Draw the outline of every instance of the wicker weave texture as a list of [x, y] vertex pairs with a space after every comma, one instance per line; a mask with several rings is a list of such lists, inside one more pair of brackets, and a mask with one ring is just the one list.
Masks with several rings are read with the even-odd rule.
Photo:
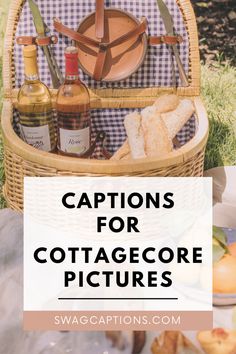
[[[23, 210], [23, 180], [22, 176], [34, 177], [73, 176], [86, 176], [86, 174], [65, 170], [59, 170], [52, 168], [44, 168], [46, 167], [26, 160], [21, 157], [7, 148], [5, 150], [5, 168], [7, 179], [4, 189], [4, 195], [8, 204], [12, 209], [20, 211]], [[156, 176], [165, 177], [171, 176], [172, 177], [201, 177], [203, 173], [204, 149], [203, 149], [191, 159], [181, 164], [172, 165], [167, 168], [160, 168], [137, 172], [132, 174], [127, 174], [127, 176], [133, 176], [152, 177]], [[93, 174], [89, 173], [88, 176], [105, 176], [108, 174]], [[124, 173], [117, 172], [112, 176], [124, 176]]]

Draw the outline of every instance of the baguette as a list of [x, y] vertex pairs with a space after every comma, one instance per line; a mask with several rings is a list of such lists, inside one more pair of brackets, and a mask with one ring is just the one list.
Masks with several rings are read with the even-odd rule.
[[180, 103], [175, 111], [161, 114], [161, 116], [167, 128], [169, 135], [171, 139], [174, 139], [175, 137], [178, 133], [191, 117], [194, 114], [195, 110], [194, 106], [191, 100], [187, 99], [183, 99]]
[[152, 344], [151, 349], [152, 354], [200, 354], [200, 351], [182, 332], [178, 331], [165, 331], [157, 338], [155, 338]]
[[155, 113], [142, 119], [142, 124], [144, 135], [145, 145], [145, 149], [146, 155], [150, 157], [159, 156], [171, 152], [173, 149], [173, 145], [172, 141], [169, 136], [168, 131], [164, 122], [159, 113]]
[[129, 153], [128, 153], [121, 158], [122, 161], [127, 160], [131, 160], [132, 158], [130, 151]]
[[148, 119], [149, 116], [153, 114], [157, 113], [157, 107], [153, 105], [154, 106], [149, 106], [144, 108], [141, 112], [142, 120], [144, 120]]
[[173, 140], [181, 129], [195, 112], [194, 106], [191, 100], [187, 99], [180, 101], [176, 95], [164, 95], [157, 99], [153, 106], [149, 106], [142, 110], [141, 115], [136, 112], [127, 115], [124, 122], [128, 138], [119, 150], [114, 155], [110, 160], [122, 160], [143, 158], [147, 156], [153, 157], [162, 155], [171, 152], [173, 149]]
[[130, 154], [130, 147], [128, 141], [129, 140], [126, 140], [123, 145], [119, 148], [111, 158], [110, 160], [113, 160], [117, 161], [122, 159], [129, 154]]
[[141, 121], [142, 120], [141, 115], [137, 112], [133, 112], [135, 113], [128, 114], [125, 118], [124, 123], [126, 130], [132, 158], [137, 159], [141, 158], [145, 158], [147, 156], [144, 149], [144, 138]]
[[175, 110], [178, 106], [180, 102], [179, 98], [177, 95], [171, 94], [169, 95], [164, 95], [159, 97], [155, 102], [153, 106], [155, 107], [158, 113], [164, 113], [169, 112]]
[[171, 95], [164, 95], [159, 97], [152, 106], [149, 106], [145, 108], [141, 111], [142, 118], [146, 119], [145, 118], [154, 113], [164, 113], [169, 112], [175, 110], [178, 106], [180, 102], [179, 97], [173, 94]]

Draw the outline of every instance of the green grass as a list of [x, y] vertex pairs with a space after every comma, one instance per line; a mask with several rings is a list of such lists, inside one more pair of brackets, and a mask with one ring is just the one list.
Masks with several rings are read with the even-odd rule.
[[224, 165], [236, 165], [236, 68], [228, 65], [221, 66], [219, 65], [214, 70], [206, 67], [202, 67], [202, 94], [207, 110], [210, 123], [210, 134], [206, 152], [205, 169], [211, 168]]

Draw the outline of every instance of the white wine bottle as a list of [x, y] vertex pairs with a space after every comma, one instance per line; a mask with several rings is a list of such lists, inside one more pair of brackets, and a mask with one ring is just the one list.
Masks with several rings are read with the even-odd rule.
[[25, 70], [25, 81], [20, 90], [18, 96], [18, 108], [20, 119], [20, 125], [21, 135], [24, 141], [30, 145], [40, 150], [51, 152], [55, 151], [56, 147], [56, 131], [54, 123], [51, 96], [49, 89], [40, 81], [38, 73], [37, 56], [37, 50], [36, 46], [33, 45], [29, 46], [25, 46], [23, 51]]

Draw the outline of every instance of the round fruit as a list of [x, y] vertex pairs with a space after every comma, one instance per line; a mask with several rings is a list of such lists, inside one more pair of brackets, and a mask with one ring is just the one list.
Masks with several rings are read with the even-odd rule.
[[236, 257], [236, 242], [233, 243], [228, 246], [229, 251], [232, 256]]
[[236, 257], [231, 256], [233, 255], [225, 254], [219, 261], [214, 264], [213, 269], [213, 289], [214, 293], [236, 293]]

